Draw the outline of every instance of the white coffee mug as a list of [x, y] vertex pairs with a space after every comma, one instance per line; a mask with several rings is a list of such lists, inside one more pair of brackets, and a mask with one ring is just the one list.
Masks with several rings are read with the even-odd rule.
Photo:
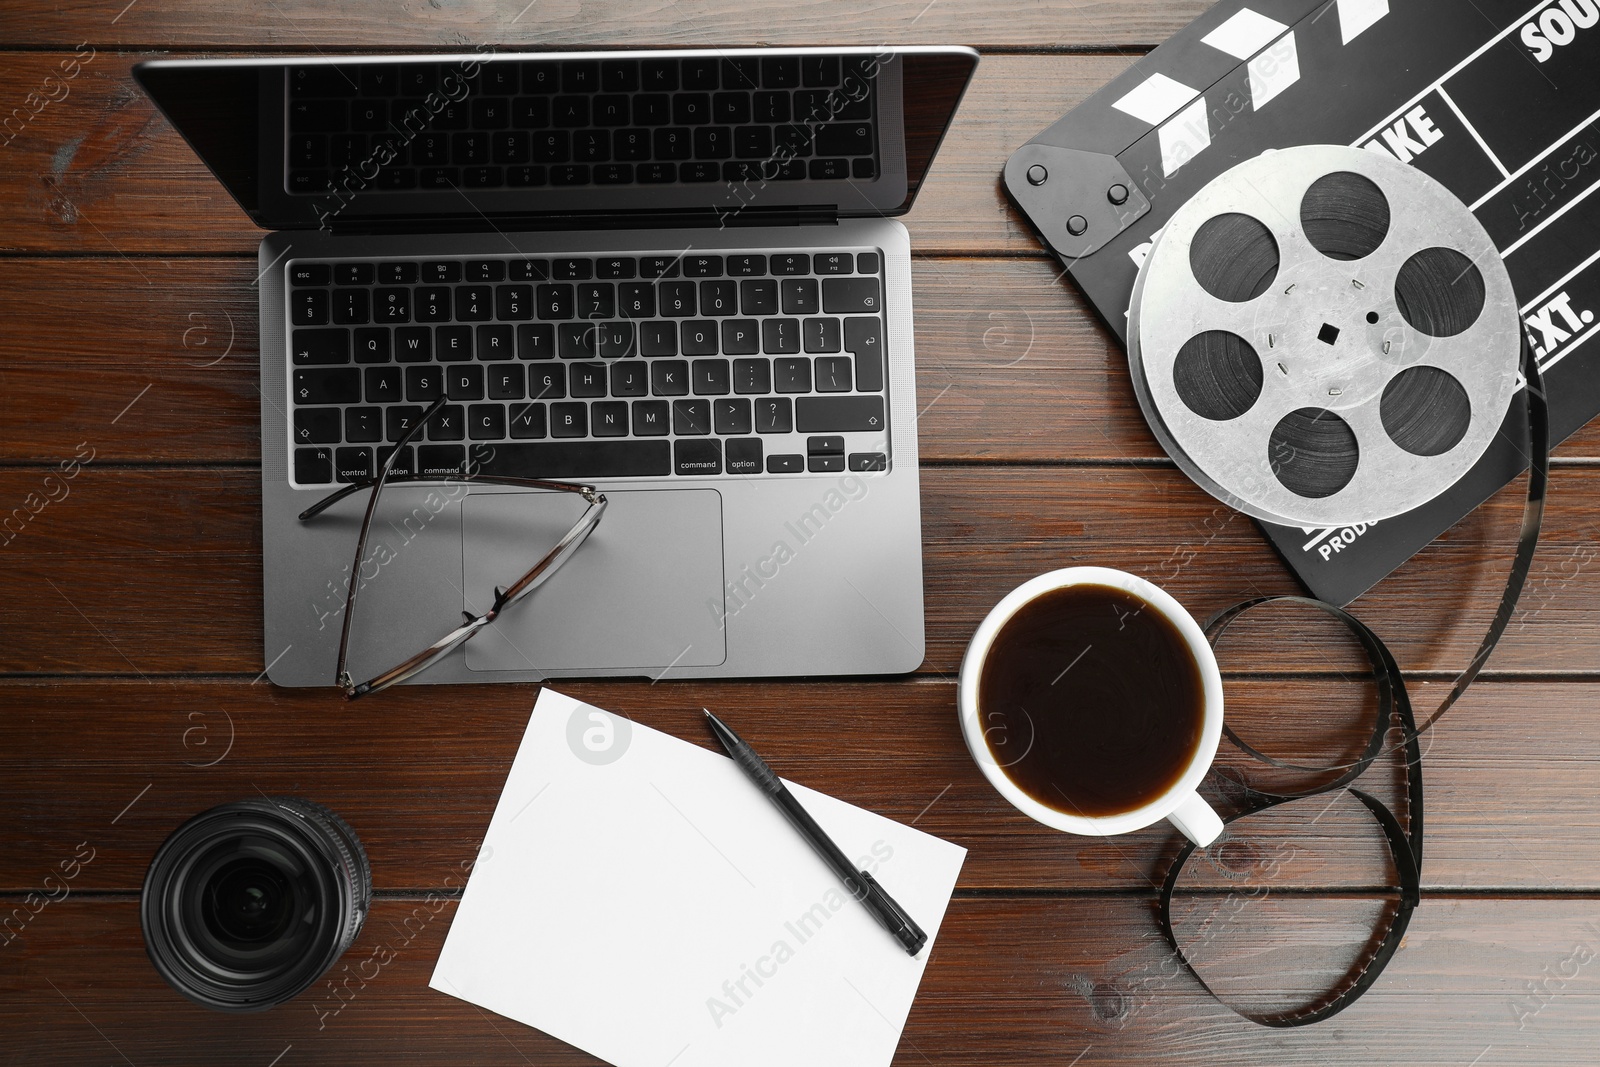
[[[1052, 828], [1081, 835], [1110, 836], [1137, 830], [1165, 818], [1199, 846], [1208, 845], [1222, 833], [1223, 823], [1196, 791], [1216, 755], [1223, 725], [1223, 695], [1220, 672], [1212, 650], [1198, 624], [1174, 598], [1148, 581], [1121, 571], [1096, 567], [1073, 567], [1035, 577], [1010, 593], [991, 611], [978, 628], [962, 661], [958, 687], [958, 710], [965, 739], [975, 761], [996, 790], [1021, 812]], [[1026, 605], [1047, 592], [1078, 585], [1106, 586], [1128, 592], [1157, 610], [1180, 631], [1199, 668], [1203, 683], [1204, 707], [1200, 741], [1187, 767], [1174, 785], [1156, 799], [1137, 808], [1113, 815], [1092, 817], [1061, 812], [1036, 801], [1007, 776], [988, 745], [979, 702], [979, 686], [983, 667], [994, 641], [1005, 624]]]

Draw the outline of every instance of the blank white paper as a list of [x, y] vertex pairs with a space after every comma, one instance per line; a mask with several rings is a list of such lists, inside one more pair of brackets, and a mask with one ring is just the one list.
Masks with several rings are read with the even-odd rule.
[[[431, 987], [539, 1029], [620, 1067], [785, 1067], [887, 1067], [893, 1055], [965, 856], [966, 849], [791, 782], [793, 794], [847, 854], [879, 881], [931, 937], [918, 958], [911, 958], [846, 890], [781, 814], [727, 757], [545, 689], [541, 692], [432, 977]], [[761, 752], [759, 713], [722, 713]]]

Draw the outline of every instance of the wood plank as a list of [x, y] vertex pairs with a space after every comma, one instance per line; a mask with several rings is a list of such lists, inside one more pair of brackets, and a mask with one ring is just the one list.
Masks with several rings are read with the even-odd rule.
[[710, 0], [628, 2], [624, 0], [545, 0], [529, 13], [523, 0], [469, 6], [431, 5], [394, 19], [392, 7], [379, 0], [355, 0], [332, 11], [310, 0], [231, 8], [226, 19], [200, 0], [124, 8], [125, 0], [71, 0], [33, 18], [13, 10], [0, 15], [0, 40], [9, 44], [71, 48], [86, 38], [102, 47], [221, 48], [313, 50], [469, 50], [481, 43], [509, 50], [644, 47], [732, 47], [836, 45], [933, 44], [1117, 51], [1151, 47], [1185, 26], [1209, 6], [1204, 0], [1173, 0], [1156, 5], [1133, 0], [1057, 1], [1017, 6], [1000, 19], [980, 0], [897, 0], [859, 8], [812, 0], [777, 6], [741, 8]]
[[[46, 105], [23, 127], [0, 132], [9, 166], [0, 171], [0, 201], [15, 206], [0, 219], [0, 250], [108, 255], [233, 253], [253, 255], [262, 235], [132, 81], [128, 68], [141, 57], [108, 53], [96, 54], [73, 80], [51, 82], [49, 92], [61, 100]], [[1023, 218], [1010, 208], [998, 179], [1008, 154], [1125, 69], [1130, 57], [1070, 55], [1030, 56], [1001, 55], [984, 58], [913, 211], [905, 218], [918, 251], [998, 252], [1043, 256]], [[73, 57], [71, 53], [0, 53], [0, 100], [24, 100]]]
[[[0, 893], [35, 890], [56, 861], [84, 842], [97, 853], [76, 884], [79, 889], [133, 890], [160, 841], [186, 818], [213, 805], [261, 793], [305, 796], [338, 810], [361, 835], [383, 891], [448, 886], [448, 874], [474, 853], [491, 816], [535, 697], [535, 686], [478, 686], [440, 704], [438, 690], [408, 689], [347, 706], [330, 690], [286, 690], [239, 681], [7, 681], [0, 688], [0, 798], [10, 816], [0, 847]], [[1165, 824], [1109, 841], [1055, 833], [1013, 811], [983, 778], [960, 737], [952, 683], [919, 683], [560, 683], [560, 690], [712, 749], [698, 709], [725, 711], [785, 776], [963, 845], [969, 852], [959, 885], [968, 890], [1033, 889], [1146, 892], [1163, 877], [1180, 840]], [[1600, 884], [1600, 822], [1590, 799], [1600, 757], [1600, 722], [1587, 712], [1600, 698], [1600, 682], [1564, 683], [1481, 683], [1426, 742], [1427, 828], [1424, 880], [1431, 889], [1596, 891]], [[1235, 828], [1232, 843], [1192, 866], [1184, 884], [1195, 887], [1355, 888], [1389, 884], [1392, 867], [1370, 820], [1353, 802], [1324, 796]], [[1327, 679], [1235, 680], [1227, 682], [1230, 724], [1278, 757], [1323, 765], [1354, 758], [1371, 726], [1369, 688]], [[1318, 777], [1268, 773], [1225, 741], [1205, 792], [1226, 815], [1241, 799], [1219, 776], [1235, 774], [1264, 788], [1313, 785]], [[1405, 815], [1398, 756], [1384, 756], [1360, 785]], [[1295, 859], [1274, 873], [1257, 866], [1281, 844]]]
[[[0, 258], [0, 292], [29, 293], [27, 314], [0, 316], [0, 352], [10, 353], [0, 397], [0, 458], [52, 465], [87, 442], [101, 462], [259, 462], [259, 416], [256, 270], [253, 260], [85, 258], [62, 264], [46, 257]], [[1124, 353], [1095, 319], [1079, 293], [1043, 260], [918, 257], [914, 272], [920, 451], [924, 462], [1090, 463], [1165, 460], [1131, 392]], [[1600, 422], [1580, 431], [1556, 452], [1561, 463], [1600, 463]], [[40, 287], [40, 276], [70, 270], [70, 284]]]
[[[255, 470], [203, 468], [127, 469], [92, 462], [70, 480], [34, 469], [0, 471], [0, 529], [6, 566], [0, 573], [0, 672], [109, 673], [231, 672], [253, 676], [262, 669], [259, 475]], [[1175, 470], [959, 467], [925, 470], [922, 485], [928, 643], [925, 673], [953, 674], [974, 628], [1005, 593], [1038, 573], [1073, 564], [1113, 566], [1145, 575], [1170, 589], [1201, 620], [1245, 597], [1297, 591], [1293, 580], [1254, 524], [1212, 500]], [[1359, 615], [1387, 640], [1402, 666], [1409, 671], [1457, 671], [1470, 659], [1498, 599], [1521, 511], [1518, 486], [1510, 486], [1357, 602]], [[1592, 672], [1600, 658], [1600, 619], [1591, 608], [1600, 589], [1592, 531], [1600, 520], [1600, 469], [1560, 470], [1523, 613], [1488, 666], [1495, 671]], [[1282, 613], [1239, 624], [1222, 657], [1229, 670], [1326, 672], [1358, 666], [1338, 628], [1302, 614]], [[1419, 708], [1436, 698], [1423, 692]]]
[[[955, 900], [948, 913], [895, 1058], [895, 1064], [1097, 1065], [1167, 1063], [1292, 1067], [1389, 1062], [1431, 1067], [1518, 1063], [1589, 1065], [1600, 1006], [1595, 966], [1575, 963], [1600, 951], [1590, 900], [1469, 899], [1424, 901], [1398, 956], [1364, 1000], [1333, 1020], [1298, 1030], [1270, 1030], [1242, 1020], [1203, 993], [1169, 956], [1142, 898], [1090, 897], [1055, 900]], [[11, 962], [0, 973], [0, 1024], [19, 1060], [64, 1064], [155, 1063], [179, 1067], [227, 1062], [266, 1064], [292, 1047], [290, 1062], [597, 1064], [595, 1060], [543, 1034], [426, 988], [453, 912], [452, 901], [382, 900], [356, 942], [324, 983], [286, 1005], [255, 1015], [222, 1015], [194, 1006], [161, 983], [142, 950], [135, 901], [70, 897], [39, 912], [15, 943], [0, 948]], [[1242, 982], [1299, 992], [1309, 983], [1302, 945], [1326, 951], [1317, 938], [1360, 936], [1366, 919], [1360, 902], [1328, 901], [1319, 922], [1280, 913]], [[342, 982], [341, 1000], [335, 1000], [330, 981]]]

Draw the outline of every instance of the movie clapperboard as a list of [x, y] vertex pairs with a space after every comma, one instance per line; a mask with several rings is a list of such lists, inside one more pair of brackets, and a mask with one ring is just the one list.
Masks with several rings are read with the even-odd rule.
[[[1013, 154], [1004, 171], [1008, 191], [1111, 329], [1126, 343], [1127, 313], [1136, 276], [1153, 238], [1182, 204], [1220, 173], [1267, 150], [1316, 143], [1348, 144], [1393, 156], [1437, 179], [1472, 208], [1505, 260], [1548, 387], [1553, 441], [1564, 439], [1600, 412], [1600, 159], [1600, 0], [1248, 0], [1225, 0]], [[1524, 470], [1525, 407], [1516, 403], [1495, 444], [1459, 483], [1420, 509], [1366, 527], [1315, 529], [1262, 524], [1281, 554], [1315, 596], [1339, 605], [1352, 601]]]

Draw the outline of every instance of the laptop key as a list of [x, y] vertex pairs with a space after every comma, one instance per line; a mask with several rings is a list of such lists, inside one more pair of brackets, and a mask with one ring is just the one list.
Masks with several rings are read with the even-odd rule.
[[445, 372], [447, 394], [451, 400], [478, 400], [484, 397], [484, 368], [480, 365], [471, 364], [451, 368]]
[[775, 275], [802, 275], [810, 272], [810, 254], [798, 253], [772, 255], [770, 259], [770, 265], [771, 273]]
[[719, 352], [717, 323], [710, 320], [689, 320], [682, 323], [682, 354], [689, 356], [714, 355]]
[[293, 331], [291, 350], [293, 364], [300, 366], [343, 364], [349, 362], [349, 329], [338, 328], [334, 329], [300, 329]]
[[839, 352], [841, 348], [840, 320], [836, 318], [808, 318], [803, 322], [802, 329], [805, 351], [809, 353], [830, 353]]
[[541, 360], [554, 358], [556, 353], [555, 332], [553, 326], [547, 323], [519, 325], [516, 329], [517, 357], [523, 360]]
[[725, 461], [727, 474], [759, 474], [763, 469], [763, 442], [758, 438], [731, 439], [724, 443]]
[[880, 310], [879, 290], [878, 281], [875, 277], [853, 277], [849, 278], [824, 278], [823, 283], [823, 309], [828, 315], [874, 313]]
[[687, 395], [689, 391], [688, 366], [685, 361], [674, 360], [651, 363], [652, 391], [655, 396], [678, 396]]
[[432, 359], [432, 330], [427, 327], [404, 327], [395, 330], [395, 343], [396, 359], [401, 362], [424, 362]]
[[412, 403], [433, 401], [443, 395], [444, 381], [444, 369], [437, 366], [429, 366], [410, 367], [406, 369], [406, 399]]
[[296, 449], [294, 458], [295, 470], [295, 480], [302, 484], [324, 484], [332, 481], [333, 467], [332, 449], [309, 447]]
[[733, 387], [735, 392], [741, 394], [763, 394], [771, 392], [771, 367], [768, 359], [738, 359], [733, 362]]
[[793, 423], [791, 401], [786, 397], [763, 397], [754, 401], [756, 428], [757, 433], [788, 433], [793, 431]]
[[797, 454], [784, 454], [768, 456], [766, 463], [766, 469], [768, 473], [800, 473], [805, 471], [805, 457]]
[[577, 479], [663, 476], [673, 472], [671, 446], [668, 441], [606, 440], [602, 441], [555, 441], [540, 443], [499, 443], [482, 449], [481, 471], [492, 476], [556, 479]]
[[731, 388], [729, 360], [723, 359], [701, 359], [693, 361], [691, 369], [691, 379], [693, 392], [697, 395], [726, 395]]
[[565, 366], [560, 364], [553, 364], [528, 368], [528, 392], [530, 400], [542, 400], [566, 397], [566, 379]]
[[294, 263], [289, 270], [290, 285], [299, 286], [325, 286], [331, 283], [331, 268], [325, 263]]
[[608, 322], [598, 327], [597, 340], [598, 354], [605, 359], [614, 359], [632, 356], [635, 350], [636, 334], [635, 324], [631, 322]]
[[778, 287], [776, 281], [766, 280], [740, 282], [739, 286], [740, 294], [740, 307], [742, 314], [749, 316], [772, 315], [778, 311]]
[[460, 473], [465, 464], [465, 447], [461, 445], [435, 445], [418, 446], [416, 462], [421, 474], [436, 477]]
[[713, 428], [718, 435], [749, 434], [753, 432], [753, 421], [751, 403], [748, 399], [735, 398], [713, 400]]
[[884, 363], [882, 349], [882, 325], [878, 317], [864, 318], [845, 319], [845, 347], [855, 355], [856, 388], [862, 392], [881, 392], [884, 387]]
[[387, 403], [402, 400], [403, 384], [402, 370], [397, 367], [372, 368], [365, 372], [365, 400], [369, 403]]
[[795, 400], [795, 412], [797, 428], [801, 433], [880, 432], [885, 428], [884, 403], [882, 396], [856, 396], [802, 397]]
[[817, 280], [809, 278], [784, 280], [781, 285], [782, 297], [782, 310], [785, 315], [815, 315], [820, 311]]
[[749, 277], [754, 276], [764, 276], [767, 272], [767, 258], [763, 255], [740, 255], [727, 257], [727, 271], [729, 275]]
[[536, 403], [510, 405], [510, 434], [513, 439], [532, 439], [546, 437], [546, 405]]
[[458, 287], [455, 291], [455, 316], [457, 321], [467, 322], [490, 320], [493, 316], [494, 307], [492, 288], [487, 285], [468, 285]]
[[487, 361], [508, 360], [513, 358], [513, 328], [508, 325], [481, 325], [476, 328], [476, 353], [478, 359]]
[[668, 321], [654, 321], [641, 324], [639, 331], [640, 353], [646, 357], [673, 356], [677, 354], [678, 327], [675, 323]]
[[575, 301], [575, 293], [573, 285], [565, 283], [547, 283], [536, 286], [537, 313], [540, 320], [558, 320], [571, 319], [574, 313]]
[[372, 449], [364, 447], [344, 447], [336, 450], [335, 475], [337, 481], [348, 483], [368, 479], [373, 476]]
[[585, 322], [563, 322], [558, 327], [558, 354], [564, 359], [592, 359], [598, 356], [598, 347], [599, 325]]
[[296, 325], [323, 325], [329, 321], [329, 295], [326, 290], [316, 289], [292, 292], [290, 299], [291, 322]]
[[887, 470], [887, 456], [883, 453], [875, 452], [873, 453], [851, 453], [848, 458], [849, 470], [858, 472], [881, 471]]
[[465, 418], [464, 409], [458, 405], [446, 405], [438, 410], [427, 424], [428, 440], [433, 441], [458, 441], [463, 439]]
[[738, 289], [735, 283], [727, 281], [706, 281], [700, 283], [699, 300], [703, 314], [710, 316], [725, 316], [738, 314]]
[[416, 322], [428, 323], [447, 322], [451, 320], [451, 291], [448, 287], [438, 286], [417, 288], [414, 293], [413, 316]]
[[843, 393], [850, 392], [852, 388], [852, 368], [850, 356], [820, 356], [815, 358], [815, 388], [818, 393]]
[[799, 320], [791, 318], [769, 318], [762, 322], [762, 339], [763, 351], [773, 355], [798, 353], [801, 349], [801, 336]]
[[813, 473], [825, 473], [840, 472], [845, 469], [845, 457], [842, 453], [833, 455], [808, 455], [807, 460], [807, 469]]
[[472, 336], [472, 328], [468, 326], [436, 326], [436, 344], [439, 361], [462, 361], [471, 359], [473, 351]]
[[691, 281], [667, 281], [658, 284], [659, 304], [662, 314], [677, 317], [694, 317], [697, 313], [696, 284]]
[[292, 391], [292, 398], [298, 405], [344, 404], [360, 402], [360, 372], [354, 368], [343, 369], [298, 369], [294, 371]]
[[727, 319], [722, 322], [722, 348], [725, 353], [731, 355], [751, 355], [760, 351], [760, 341], [757, 321], [753, 319]]
[[306, 444], [337, 443], [340, 439], [340, 413], [338, 408], [318, 408], [314, 409], [296, 409], [294, 413], [294, 440]]
[[704, 440], [679, 440], [674, 442], [674, 466], [679, 476], [695, 476], [720, 474], [722, 470], [722, 441], [713, 438]]
[[550, 420], [551, 436], [558, 438], [579, 438], [587, 436], [587, 404], [580, 402], [567, 402], [550, 404]]
[[569, 387], [571, 396], [588, 398], [603, 397], [607, 396], [607, 384], [608, 372], [607, 365], [603, 363], [573, 363], [569, 369]]
[[667, 401], [633, 401], [632, 408], [632, 416], [633, 432], [635, 436], [665, 436], [669, 431], [669, 406]]
[[811, 380], [811, 360], [804, 357], [774, 359], [775, 391], [781, 393], [809, 393], [812, 387]]
[[410, 311], [411, 289], [403, 287], [378, 289], [374, 295], [374, 320], [381, 323], [405, 323], [410, 321]]
[[624, 401], [597, 401], [591, 405], [591, 422], [593, 437], [626, 437], [629, 432], [629, 421], [628, 404]]
[[474, 440], [491, 440], [498, 441], [506, 436], [506, 407], [501, 404], [475, 404], [468, 408], [467, 421], [469, 437]]
[[[411, 475], [416, 473], [415, 449], [409, 445], [399, 450], [390, 469], [391, 476]], [[393, 446], [377, 449], [375, 460], [378, 467], [382, 467], [396, 451]]]
[[[396, 406], [385, 409], [386, 437], [389, 442], [396, 442], [415, 427], [424, 413], [424, 408], [412, 406]], [[382, 464], [385, 453], [378, 456], [378, 462]], [[396, 469], [395, 473], [402, 473]]]
[[365, 289], [340, 289], [335, 291], [332, 302], [332, 315], [334, 323], [347, 324], [359, 324], [368, 322], [370, 317], [369, 292]]
[[636, 397], [648, 395], [648, 382], [647, 365], [634, 360], [623, 362], [610, 365], [611, 395], [617, 397]]
[[346, 440], [353, 443], [366, 443], [382, 441], [383, 427], [382, 409], [375, 407], [345, 408], [344, 416]]
[[500, 400], [521, 400], [525, 394], [525, 371], [521, 364], [510, 364], [493, 367], [488, 374], [488, 394], [491, 399]]

